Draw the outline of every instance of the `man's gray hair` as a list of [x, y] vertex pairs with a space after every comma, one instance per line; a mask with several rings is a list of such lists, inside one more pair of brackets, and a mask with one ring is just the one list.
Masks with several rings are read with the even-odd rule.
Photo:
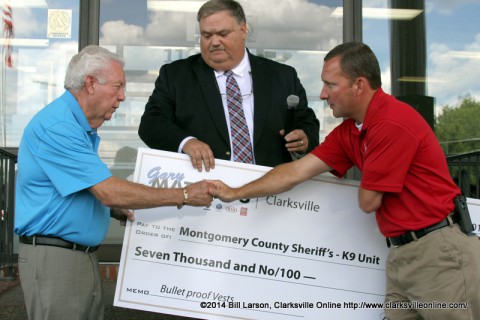
[[199, 23], [201, 19], [222, 11], [228, 11], [232, 17], [236, 19], [238, 24], [246, 23], [246, 17], [243, 9], [241, 5], [237, 1], [231, 0], [210, 0], [203, 4], [199, 10], [197, 16], [197, 20]]
[[110, 62], [118, 62], [123, 68], [124, 64], [124, 61], [119, 55], [101, 47], [94, 45], [90, 45], [82, 49], [79, 53], [72, 57], [67, 69], [64, 82], [65, 89], [69, 89], [77, 93], [84, 85], [85, 77], [90, 76], [95, 77], [103, 85], [106, 81], [105, 76], [111, 69]]

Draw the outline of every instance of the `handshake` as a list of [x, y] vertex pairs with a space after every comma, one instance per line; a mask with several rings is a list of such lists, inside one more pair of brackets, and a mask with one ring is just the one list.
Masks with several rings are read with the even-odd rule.
[[[166, 189], [141, 186], [135, 183], [127, 183], [130, 185], [135, 185], [147, 190], [153, 191], [157, 195], [152, 198], [156, 200], [150, 202], [148, 197], [141, 200], [149, 203], [142, 208], [156, 207], [161, 206], [176, 205], [179, 210], [185, 205], [201, 207], [210, 207], [214, 198], [218, 198], [225, 202], [229, 202], [236, 199], [229, 197], [229, 190], [233, 190], [219, 180], [203, 180], [198, 182], [190, 184], [183, 188]], [[135, 221], [135, 217], [133, 208], [126, 207], [120, 205], [118, 206], [110, 206], [110, 216], [115, 219], [119, 220], [121, 225], [125, 226], [127, 221]]]
[[225, 202], [230, 202], [237, 199], [241, 199], [241, 197], [235, 198], [234, 194], [234, 190], [221, 181], [219, 180], [203, 180], [198, 182], [190, 184], [182, 189], [178, 189], [182, 191], [183, 199], [181, 203], [177, 205], [177, 208], [181, 209], [184, 205], [197, 206], [205, 206], [210, 207], [212, 203], [213, 199], [218, 198]]
[[[214, 198], [217, 198], [224, 202], [231, 202], [235, 200], [263, 197], [284, 192], [292, 189], [300, 183], [308, 179], [329, 169], [325, 164], [325, 170], [319, 170], [315, 167], [318, 158], [312, 155], [308, 155], [299, 160], [277, 166], [259, 178], [240, 187], [234, 188], [230, 187], [219, 180], [205, 180], [189, 185], [183, 189], [185, 194], [184, 200], [184, 204], [195, 206], [210, 206]], [[314, 162], [314, 165], [301, 165], [306, 161]], [[190, 201], [190, 192], [194, 195], [196, 201]], [[306, 173], [301, 172], [305, 169]]]

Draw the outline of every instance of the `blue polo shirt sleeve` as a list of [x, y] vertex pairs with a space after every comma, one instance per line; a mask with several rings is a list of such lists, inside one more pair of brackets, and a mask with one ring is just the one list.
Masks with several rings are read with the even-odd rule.
[[[97, 152], [95, 146], [99, 143], [93, 143], [88, 134], [80, 127], [67, 122], [59, 122], [46, 130], [39, 144], [35, 155], [38, 163], [63, 198], [71, 194], [95, 185], [107, 179], [112, 176], [106, 165], [102, 162]], [[95, 132], [95, 140], [99, 138]]]

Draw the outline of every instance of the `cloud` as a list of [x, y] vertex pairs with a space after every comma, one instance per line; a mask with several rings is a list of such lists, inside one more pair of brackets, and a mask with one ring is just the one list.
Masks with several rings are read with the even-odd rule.
[[426, 1], [425, 6], [425, 7], [429, 13], [432, 11], [436, 11], [440, 13], [441, 14], [452, 14], [454, 10], [466, 4], [474, 3], [477, 0], [454, 0], [456, 1], [448, 0], [435, 0], [433, 1]]
[[181, 45], [195, 45], [195, 34], [197, 29], [196, 14], [192, 13], [178, 12], [164, 12], [156, 11], [151, 13], [150, 13], [148, 26], [146, 28], [146, 36], [150, 44], [155, 45], [174, 45], [172, 46]]
[[[253, 48], [258, 52], [265, 50], [277, 51], [277, 60], [296, 66], [301, 77], [308, 80], [308, 90], [315, 90], [315, 95], [320, 92], [321, 84], [320, 77], [323, 55], [316, 52], [308, 53], [300, 53], [296, 50], [324, 51], [329, 50], [342, 41], [342, 19], [329, 17], [334, 8], [315, 4], [304, 0], [285, 1], [265, 0], [261, 6], [252, 1], [243, 3], [251, 33], [247, 41], [247, 46]], [[195, 13], [151, 11], [148, 18], [148, 24], [143, 28], [137, 25], [127, 24], [122, 20], [105, 22], [101, 27], [101, 35], [100, 44], [105, 45], [115, 45], [140, 46], [131, 48], [125, 47], [124, 52], [127, 63], [126, 69], [137, 70], [157, 70], [163, 64], [198, 52], [198, 24]], [[177, 47], [178, 50], [174, 48], [168, 52], [161, 47]], [[293, 57], [297, 57], [295, 62]]]
[[[342, 38], [342, 18], [331, 18], [330, 15], [334, 8], [318, 5], [304, 0], [286, 1], [264, 0], [261, 7], [254, 2], [248, 2], [243, 5], [247, 16], [247, 21], [251, 30], [247, 44], [258, 48], [308, 50], [327, 50], [340, 43]], [[154, 11], [149, 13], [149, 21], [145, 28], [135, 25], [127, 24], [123, 21], [108, 21], [101, 26], [101, 43], [108, 44], [128, 44], [186, 46], [195, 46], [198, 42], [198, 25], [195, 13]]]
[[108, 21], [103, 24], [100, 29], [101, 38], [99, 42], [103, 45], [145, 45], [146, 40], [144, 36], [144, 31], [141, 26], [133, 25], [126, 24], [123, 20], [117, 20], [115, 21]]
[[[477, 0], [454, 0], [456, 1], [448, 0], [432, 0], [424, 2], [426, 3], [424, 4], [426, 12], [430, 14], [431, 12], [435, 11], [442, 14], [451, 14], [456, 9], [462, 6], [468, 4], [473, 3]], [[363, 0], [363, 7], [374, 8], [388, 8], [389, 6], [387, 1], [383, 0]]]
[[252, 26], [253, 32], [250, 43], [254, 46], [264, 48], [276, 48], [302, 50], [328, 50], [341, 42], [342, 36], [342, 19], [329, 17], [334, 8], [316, 4], [303, 0], [289, 1], [264, 0], [261, 7], [254, 2], [246, 3], [244, 8], [250, 25]]
[[[435, 97], [437, 105], [442, 106], [447, 104], [454, 105], [457, 103], [459, 97], [469, 94], [477, 100], [480, 100], [480, 89], [478, 83], [478, 74], [472, 70], [480, 70], [480, 59], [478, 57], [459, 57], [452, 54], [452, 50], [447, 44], [439, 43], [432, 43], [428, 49], [429, 54], [428, 59], [429, 66], [428, 69], [428, 94]], [[465, 45], [465, 50], [479, 52], [480, 44], [480, 33], [475, 36], [474, 42]]]
[[34, 12], [35, 10], [28, 8], [12, 7], [12, 15], [14, 27], [15, 37], [18, 38], [46, 38], [47, 32], [47, 23], [39, 21], [38, 11]]
[[18, 72], [18, 83], [12, 83], [20, 94], [16, 96], [17, 113], [23, 115], [30, 116], [57, 97], [62, 94], [64, 90], [63, 86], [66, 69], [71, 58], [77, 51], [79, 44], [73, 41], [71, 42], [54, 43], [48, 48], [23, 48], [19, 49], [18, 58], [15, 67], [22, 72]]

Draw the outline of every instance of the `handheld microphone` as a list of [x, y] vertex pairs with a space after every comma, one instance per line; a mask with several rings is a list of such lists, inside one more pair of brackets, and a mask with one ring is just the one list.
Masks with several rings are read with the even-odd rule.
[[295, 114], [295, 110], [299, 103], [299, 97], [296, 95], [289, 95], [287, 98], [287, 107], [285, 121], [285, 128], [284, 130], [286, 135], [292, 131], [293, 129], [293, 125]]

